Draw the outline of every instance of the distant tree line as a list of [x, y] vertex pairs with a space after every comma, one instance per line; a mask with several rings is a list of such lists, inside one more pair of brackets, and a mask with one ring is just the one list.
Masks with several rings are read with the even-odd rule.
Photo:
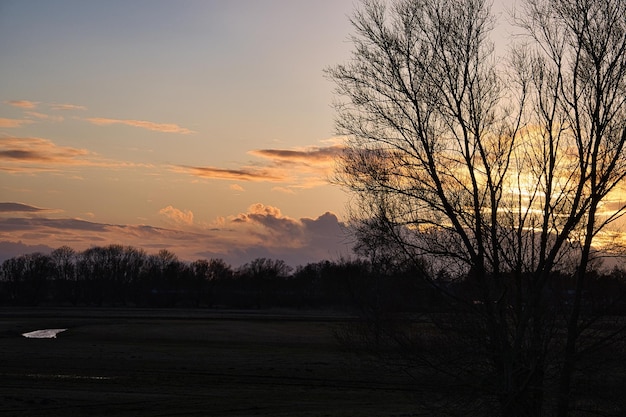
[[[53, 250], [50, 254], [34, 253], [17, 256], [3, 261], [0, 270], [0, 306], [29, 306], [52, 305], [81, 306], [196, 307], [253, 308], [283, 307], [296, 308], [353, 307], [372, 303], [408, 306], [416, 301], [407, 297], [416, 293], [408, 288], [415, 284], [411, 271], [403, 271], [384, 279], [374, 272], [371, 263], [361, 260], [322, 261], [293, 268], [279, 259], [257, 258], [235, 269], [221, 259], [201, 259], [191, 262], [183, 262], [172, 251], [164, 250], [152, 255], [132, 246], [111, 245], [90, 248], [80, 252], [66, 246]], [[430, 298], [425, 295], [418, 304], [426, 306]], [[404, 287], [407, 291], [392, 291], [392, 287]]]
[[[378, 315], [382, 313], [435, 311], [450, 308], [449, 301], [442, 298], [442, 291], [456, 294], [459, 299], [478, 298], [471, 277], [455, 277], [443, 270], [438, 273], [438, 289], [421, 277], [428, 265], [400, 264], [390, 259], [343, 259], [310, 263], [293, 269], [280, 259], [258, 258], [235, 268], [218, 258], [184, 262], [168, 249], [152, 255], [132, 246], [110, 245], [90, 248], [80, 252], [66, 246], [53, 250], [50, 254], [34, 253], [17, 256], [4, 261], [0, 268], [0, 306], [101, 306], [243, 308], [333, 308], [355, 310], [367, 315]], [[595, 285], [589, 288], [588, 308], [613, 314], [626, 314], [626, 301], [615, 294], [626, 294], [626, 271], [615, 269], [606, 273], [595, 272]], [[567, 304], [572, 277], [561, 275], [556, 277], [550, 295], [555, 306]]]

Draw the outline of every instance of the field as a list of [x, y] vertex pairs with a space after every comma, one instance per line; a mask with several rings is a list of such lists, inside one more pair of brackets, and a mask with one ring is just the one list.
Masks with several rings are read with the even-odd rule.
[[[413, 416], [417, 399], [410, 389], [411, 381], [401, 374], [378, 367], [352, 354], [341, 352], [332, 332], [348, 318], [289, 312], [217, 312], [209, 310], [142, 310], [88, 309], [0, 310], [0, 415], [5, 416], [353, 416]], [[20, 333], [46, 328], [68, 328], [55, 339], [26, 339]]]

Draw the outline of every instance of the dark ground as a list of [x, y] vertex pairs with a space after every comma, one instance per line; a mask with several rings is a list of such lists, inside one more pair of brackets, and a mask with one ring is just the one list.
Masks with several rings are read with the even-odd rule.
[[[0, 309], [0, 416], [334, 416], [408, 416], [413, 414], [419, 401], [410, 389], [411, 381], [403, 375], [376, 367], [352, 354], [342, 352], [331, 333], [347, 319], [331, 315], [282, 312], [276, 313], [218, 312], [209, 310], [73, 309]], [[55, 339], [26, 339], [20, 333], [47, 328], [69, 328]]]

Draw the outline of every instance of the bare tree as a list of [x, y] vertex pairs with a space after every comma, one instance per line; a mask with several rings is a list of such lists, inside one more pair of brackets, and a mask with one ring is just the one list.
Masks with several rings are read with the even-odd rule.
[[[422, 267], [422, 276], [458, 306], [463, 304], [464, 322], [449, 329], [471, 341], [483, 375], [491, 375], [488, 383], [476, 384], [498, 402], [501, 416], [538, 416], [554, 408], [560, 417], [567, 416], [571, 407], [572, 382], [583, 336], [593, 321], [584, 316], [584, 297], [589, 285], [594, 245], [607, 227], [624, 213], [624, 205], [614, 196], [626, 173], [626, 3], [619, 0], [525, 0], [522, 13], [514, 17], [526, 43], [514, 50], [506, 65], [496, 58], [489, 37], [494, 21], [486, 0], [364, 0], [352, 19], [354, 51], [352, 61], [327, 70], [337, 87], [338, 133], [346, 137], [346, 150], [340, 165], [337, 181], [355, 193], [354, 219], [362, 247], [381, 245]], [[464, 276], [471, 290], [459, 295], [437, 279], [442, 266], [457, 276]], [[575, 277], [566, 300], [558, 288], [563, 273]], [[476, 376], [478, 365], [467, 373]], [[563, 301], [557, 309], [555, 299]]]
[[214, 288], [216, 281], [230, 278], [233, 273], [231, 266], [226, 263], [222, 258], [211, 258], [210, 260], [204, 259], [199, 259], [191, 263], [190, 266], [192, 273], [195, 279], [197, 303], [203, 302], [212, 307]]

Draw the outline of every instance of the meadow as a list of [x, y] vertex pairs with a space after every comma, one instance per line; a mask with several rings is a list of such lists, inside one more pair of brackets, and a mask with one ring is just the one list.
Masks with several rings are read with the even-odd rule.
[[[413, 416], [419, 400], [411, 389], [411, 378], [341, 349], [333, 334], [351, 319], [342, 315], [285, 311], [243, 311], [131, 309], [13, 309], [0, 309], [0, 414], [4, 416], [275, 416]], [[21, 333], [48, 328], [68, 328], [55, 339], [26, 339]]]

